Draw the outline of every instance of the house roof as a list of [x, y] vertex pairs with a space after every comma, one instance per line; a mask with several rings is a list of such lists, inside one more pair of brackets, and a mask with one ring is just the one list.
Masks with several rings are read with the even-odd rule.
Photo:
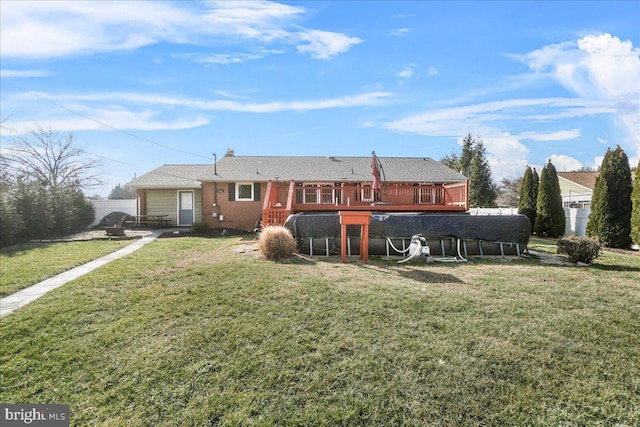
[[[216, 164], [184, 165], [167, 164], [161, 166], [127, 183], [124, 187], [146, 189], [179, 188], [201, 188], [201, 181], [265, 181], [273, 180], [288, 181], [292, 179], [298, 181], [372, 181], [371, 164], [371, 157], [318, 157], [272, 156], [224, 156]], [[430, 158], [389, 157], [391, 158], [379, 158], [384, 171], [384, 178], [388, 182], [464, 182], [467, 178], [444, 165]]]
[[[298, 181], [372, 181], [371, 164], [371, 157], [324, 157], [314, 156], [304, 157], [282, 156], [225, 156], [216, 163], [216, 175], [212, 167], [208, 172], [199, 178], [203, 181], [262, 181], [275, 180], [288, 181], [292, 179]], [[461, 182], [466, 181], [466, 177], [442, 164], [430, 158], [390, 157], [379, 157], [384, 173], [384, 179], [389, 182]]]
[[579, 185], [588, 189], [593, 190], [595, 186], [596, 179], [599, 173], [600, 172], [580, 171], [578, 172], [557, 172], [558, 177], [562, 177]]
[[201, 188], [201, 182], [197, 179], [207, 172], [207, 168], [213, 168], [211, 164], [202, 165], [167, 164], [159, 167], [134, 179], [125, 185], [126, 188], [155, 189], [175, 189], [183, 188], [188, 189]]

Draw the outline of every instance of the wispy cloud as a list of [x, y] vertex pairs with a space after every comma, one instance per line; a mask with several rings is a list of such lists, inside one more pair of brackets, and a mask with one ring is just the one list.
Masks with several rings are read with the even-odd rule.
[[439, 75], [439, 71], [437, 67], [433, 66], [432, 66], [428, 68], [427, 74], [428, 76], [432, 76]]
[[412, 63], [402, 68], [402, 70], [394, 74], [401, 79], [397, 83], [402, 84], [406, 81], [412, 78], [415, 74], [415, 69], [416, 63]]
[[362, 42], [362, 40], [356, 37], [352, 37], [339, 33], [316, 30], [307, 30], [297, 33], [295, 38], [299, 38], [304, 44], [297, 45], [297, 50], [301, 53], [309, 53], [313, 58], [320, 59], [327, 59], [338, 54], [344, 53], [351, 49], [351, 47]]
[[[206, 117], [208, 111], [257, 113], [304, 112], [340, 108], [353, 108], [384, 105], [394, 95], [389, 92], [377, 91], [320, 99], [261, 102], [251, 102], [224, 92], [218, 94], [231, 99], [200, 99], [184, 98], [161, 94], [121, 92], [109, 92], [56, 95], [38, 92], [31, 92], [15, 95], [8, 101], [13, 105], [23, 106], [22, 111], [29, 111], [29, 102], [36, 100], [47, 100], [53, 105], [46, 113], [48, 126], [60, 131], [69, 131], [110, 129], [101, 125], [100, 122], [119, 129], [140, 130], [162, 130], [191, 128], [209, 124], [211, 120]], [[12, 121], [12, 127], [26, 129], [35, 125], [39, 119], [28, 118], [21, 121]], [[176, 107], [181, 107], [182, 113], [176, 114]]]
[[[528, 54], [511, 56], [529, 65], [529, 74], [518, 78], [508, 77], [511, 86], [515, 80], [520, 83], [543, 81], [551, 79], [575, 93], [577, 97], [553, 98], [521, 98], [475, 103], [472, 97], [458, 101], [456, 105], [411, 113], [399, 119], [378, 123], [378, 126], [394, 132], [458, 138], [470, 131], [483, 136], [492, 166], [499, 176], [521, 172], [529, 149], [522, 141], [542, 142], [575, 140], [583, 134], [580, 129], [547, 130], [557, 121], [574, 118], [589, 117], [611, 117], [614, 125], [624, 130], [628, 138], [620, 144], [636, 154], [640, 152], [640, 49], [608, 34], [584, 37], [574, 42], [567, 42], [545, 46]], [[557, 154], [553, 158], [567, 168], [579, 168], [583, 166], [575, 159]], [[407, 77], [410, 73], [408, 68], [402, 76]], [[512, 135], [506, 130], [518, 130]]]
[[625, 145], [640, 155], [640, 83], [640, 47], [634, 47], [631, 41], [623, 41], [610, 34], [606, 33], [597, 35], [587, 35], [578, 40], [549, 45], [523, 55], [512, 56], [526, 64], [534, 75], [541, 76], [552, 79], [567, 89], [586, 99], [593, 99], [607, 101], [617, 120], [626, 130], [628, 137]]
[[573, 129], [571, 130], [562, 130], [554, 132], [549, 133], [529, 132], [524, 132], [517, 135], [518, 138], [523, 140], [542, 141], [564, 141], [574, 139], [580, 137], [581, 133], [579, 129]]
[[162, 42], [206, 46], [221, 40], [231, 40], [254, 41], [259, 44], [294, 45], [299, 53], [308, 54], [317, 59], [326, 59], [345, 52], [363, 40], [341, 33], [301, 27], [298, 22], [304, 19], [306, 8], [265, 1], [214, 1], [198, 3], [141, 1], [128, 2], [41, 2], [21, 1], [4, 3], [1, 18], [0, 49], [3, 57], [20, 58], [48, 58], [113, 51], [136, 49]]
[[184, 59], [201, 64], [208, 64], [225, 65], [242, 63], [262, 58], [264, 55], [259, 54], [237, 53], [219, 53], [211, 54], [189, 53], [177, 54], [173, 57]]
[[46, 70], [18, 70], [4, 69], [0, 69], [0, 78], [36, 78], [49, 76], [50, 72]]
[[398, 29], [387, 34], [389, 35], [398, 37], [402, 37], [405, 36], [413, 30], [409, 28], [401, 28], [399, 29]]

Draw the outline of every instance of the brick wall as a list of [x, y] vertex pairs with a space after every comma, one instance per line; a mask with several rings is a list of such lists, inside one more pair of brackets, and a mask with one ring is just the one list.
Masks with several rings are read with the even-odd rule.
[[[262, 183], [260, 190], [260, 201], [229, 201], [228, 186], [229, 182], [221, 182], [217, 183], [205, 182], [202, 187], [203, 195], [203, 222], [214, 228], [224, 228], [249, 231], [253, 230], [262, 213], [262, 209], [267, 187], [266, 183]], [[220, 216], [224, 217], [223, 221], [220, 221]], [[215, 212], [216, 217], [212, 216]]]

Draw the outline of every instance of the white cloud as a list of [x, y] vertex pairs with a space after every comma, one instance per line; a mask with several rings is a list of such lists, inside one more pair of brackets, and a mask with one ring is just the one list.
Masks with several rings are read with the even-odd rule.
[[407, 66], [403, 67], [403, 69], [395, 74], [395, 76], [400, 78], [401, 80], [398, 82], [401, 84], [415, 75], [415, 73], [414, 68], [416, 64], [412, 63]]
[[599, 169], [602, 164], [603, 160], [604, 160], [604, 156], [595, 156], [594, 160], [594, 164], [592, 168], [592, 169], [597, 170]]
[[408, 33], [412, 31], [410, 28], [401, 28], [392, 32], [388, 33], [388, 35], [400, 37], [407, 35]]
[[526, 168], [527, 164], [526, 158], [530, 151], [530, 149], [520, 142], [518, 138], [507, 133], [500, 134], [496, 133], [492, 133], [487, 136], [483, 136], [482, 140], [487, 151], [487, 158], [491, 167], [494, 181], [499, 181], [503, 178], [515, 178], [521, 176]]
[[[377, 91], [322, 99], [264, 102], [251, 102], [225, 92], [218, 94], [230, 99], [191, 99], [152, 93], [108, 92], [56, 95], [37, 92], [31, 92], [14, 95], [7, 101], [13, 105], [21, 107], [21, 111], [34, 111], [33, 116], [47, 116], [47, 126], [60, 131], [127, 129], [136, 130], [163, 130], [192, 128], [209, 124], [210, 120], [203, 115], [207, 112], [216, 111], [257, 113], [303, 112], [339, 108], [357, 108], [384, 104], [393, 93]], [[37, 124], [38, 119], [34, 118], [23, 119], [18, 122], [15, 117], [11, 124], [12, 129], [23, 131]], [[37, 100], [47, 100], [54, 104], [62, 107], [43, 111], [32, 108], [30, 103]]]
[[631, 41], [623, 41], [610, 34], [606, 33], [597, 35], [588, 35], [574, 42], [567, 42], [549, 45], [524, 55], [514, 56], [528, 65], [532, 72], [552, 78], [566, 88], [574, 92], [584, 99], [605, 101], [610, 112], [617, 118], [617, 122], [627, 135], [627, 139], [620, 144], [628, 149], [632, 149], [640, 156], [640, 83], [640, 48], [634, 47]]
[[[92, 120], [88, 118], [68, 115], [64, 117], [52, 118], [47, 120], [47, 127], [62, 132], [70, 132], [92, 130], [103, 130], [107, 131], [116, 129], [123, 130], [143, 130], [147, 131], [188, 129], [206, 125], [210, 123], [209, 119], [202, 117], [164, 120], [157, 114], [149, 111], [139, 112], [119, 108], [113, 109], [91, 110]], [[22, 121], [13, 121], [11, 126], [21, 133], [24, 133], [41, 125], [40, 120], [24, 120]]]
[[563, 130], [549, 133], [527, 132], [520, 133], [518, 136], [521, 139], [537, 141], [563, 141], [577, 138], [581, 136], [581, 133], [579, 129], [573, 129], [571, 130]]
[[339, 33], [316, 30], [307, 30], [302, 32], [298, 33], [298, 37], [302, 40], [308, 43], [297, 46], [297, 50], [302, 53], [310, 53], [313, 58], [320, 59], [327, 59], [338, 54], [347, 52], [354, 45], [361, 43], [363, 41], [356, 37], [352, 37]]
[[428, 70], [427, 75], [432, 76], [439, 75], [439, 71], [437, 67], [433, 66], [430, 66]]
[[20, 70], [0, 69], [0, 78], [22, 78], [45, 77], [50, 75], [50, 72], [43, 70]]
[[187, 59], [196, 63], [205, 64], [210, 64], [225, 65], [241, 63], [262, 58], [265, 55], [241, 53], [222, 54], [224, 53], [204, 55], [205, 54], [192, 53], [194, 54], [184, 54], [174, 55], [174, 57]]
[[579, 170], [583, 168], [583, 164], [576, 159], [567, 155], [561, 154], [553, 154], [546, 160], [550, 160], [556, 169], [556, 170], [561, 172], [568, 171], [575, 171]]
[[[134, 49], [162, 42], [206, 46], [219, 40], [251, 40], [263, 44], [268, 43], [290, 45], [296, 45], [299, 52], [310, 54], [313, 58], [324, 59], [346, 52], [355, 44], [362, 43], [361, 39], [338, 33], [300, 27], [296, 22], [304, 18], [306, 10], [302, 7], [264, 1], [214, 1], [198, 3], [188, 2], [125, 1], [111, 2], [64, 2], [17, 1], [3, 3], [1, 19], [0, 50], [3, 57], [20, 58], [49, 58], [92, 53]], [[273, 53], [273, 50], [265, 50], [262, 54]]]
[[[586, 36], [576, 41], [549, 45], [524, 55], [514, 56], [528, 65], [531, 73], [516, 80], [522, 82], [538, 81], [551, 78], [576, 94], [575, 98], [553, 98], [507, 99], [489, 102], [461, 104], [443, 108], [436, 108], [411, 114], [399, 119], [377, 124], [393, 132], [434, 136], [459, 137], [471, 131], [482, 136], [487, 143], [487, 150], [497, 180], [502, 173], [507, 173], [511, 164], [523, 164], [526, 148], [519, 140], [538, 141], [567, 141], [581, 137], [582, 129], [570, 129], [548, 132], [549, 125], [561, 120], [586, 117], [608, 117], [626, 136], [618, 143], [629, 151], [640, 157], [640, 70], [640, 49], [609, 34], [593, 36]], [[513, 140], [516, 155], [512, 156], [491, 141], [504, 141], [504, 130], [519, 129]], [[563, 168], [578, 169], [583, 166], [579, 161], [568, 156], [557, 154], [555, 159]], [[545, 131], [536, 130], [543, 123]], [[609, 140], [608, 134], [606, 140], [599, 139], [603, 144]]]

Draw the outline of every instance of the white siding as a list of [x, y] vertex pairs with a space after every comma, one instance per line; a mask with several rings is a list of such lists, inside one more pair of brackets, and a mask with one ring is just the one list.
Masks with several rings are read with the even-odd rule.
[[[178, 190], [172, 189], [168, 190], [147, 190], [147, 198], [146, 202], [147, 206], [147, 214], [168, 215], [169, 225], [174, 227], [177, 223], [178, 207]], [[194, 199], [195, 221], [197, 223], [202, 222], [202, 190], [198, 189], [194, 189]]]

